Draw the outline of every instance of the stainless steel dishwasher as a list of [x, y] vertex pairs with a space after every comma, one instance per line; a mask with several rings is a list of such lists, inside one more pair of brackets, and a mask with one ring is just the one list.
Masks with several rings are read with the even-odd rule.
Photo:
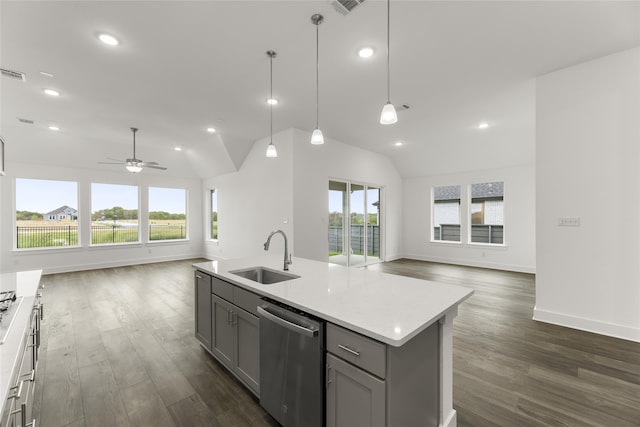
[[263, 300], [258, 307], [260, 319], [260, 405], [284, 427], [320, 427], [324, 425], [325, 391], [324, 387], [325, 333], [325, 325], [323, 321], [299, 310], [271, 300]]

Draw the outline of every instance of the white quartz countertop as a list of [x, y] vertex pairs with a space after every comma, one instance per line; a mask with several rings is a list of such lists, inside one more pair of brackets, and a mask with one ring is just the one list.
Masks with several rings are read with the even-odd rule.
[[193, 264], [196, 269], [233, 283], [241, 287], [289, 305], [333, 323], [393, 346], [401, 346], [442, 317], [473, 294], [473, 290], [465, 287], [411, 278], [374, 271], [364, 268], [352, 268], [300, 258], [293, 258], [293, 263], [289, 267], [289, 272], [301, 277], [274, 284], [264, 285], [231, 273], [230, 271], [251, 267], [261, 266], [283, 271], [283, 255], [266, 254], [250, 258], [212, 261]]
[[25, 345], [24, 339], [26, 330], [29, 323], [32, 310], [39, 285], [41, 276], [41, 270], [18, 272], [0, 274], [0, 291], [15, 291], [18, 298], [14, 304], [20, 304], [7, 333], [6, 340], [0, 346], [0, 411], [6, 402], [12, 376], [17, 363], [21, 348]]

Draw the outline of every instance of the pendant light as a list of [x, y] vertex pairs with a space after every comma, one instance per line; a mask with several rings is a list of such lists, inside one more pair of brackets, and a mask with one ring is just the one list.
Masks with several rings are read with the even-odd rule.
[[390, 100], [390, 0], [387, 0], [387, 103], [383, 107], [380, 118], [380, 123], [384, 125], [393, 124], [397, 122], [397, 114], [395, 109], [393, 105]]
[[[277, 157], [277, 151], [275, 146], [272, 141], [273, 133], [273, 102], [269, 102], [270, 114], [270, 142], [267, 148], [266, 153], [266, 157]], [[274, 99], [273, 96], [273, 69], [272, 71], [273, 60], [277, 55], [275, 51], [269, 51], [266, 52], [270, 59], [270, 100]]]
[[314, 14], [311, 18], [312, 23], [316, 26], [316, 126], [312, 134], [311, 140], [311, 144], [315, 145], [319, 145], [324, 144], [324, 138], [322, 132], [319, 128], [319, 26], [324, 20], [323, 16], [319, 14]]

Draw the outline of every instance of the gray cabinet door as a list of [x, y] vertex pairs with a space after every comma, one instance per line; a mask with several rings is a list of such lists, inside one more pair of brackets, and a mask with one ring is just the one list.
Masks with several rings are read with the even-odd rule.
[[211, 276], [196, 270], [194, 279], [195, 309], [195, 336], [207, 349], [211, 349], [212, 330], [211, 311]]
[[236, 340], [234, 364], [234, 369], [239, 377], [259, 395], [260, 359], [259, 336], [259, 318], [246, 312], [236, 307], [233, 314], [234, 323], [236, 334]]
[[218, 357], [220, 361], [226, 364], [229, 368], [233, 369], [234, 335], [234, 330], [232, 323], [233, 306], [228, 302], [219, 297], [211, 293], [212, 318], [212, 352]]
[[386, 423], [386, 413], [385, 382], [350, 364], [332, 355], [327, 353], [328, 374], [326, 395], [327, 427], [384, 427]]

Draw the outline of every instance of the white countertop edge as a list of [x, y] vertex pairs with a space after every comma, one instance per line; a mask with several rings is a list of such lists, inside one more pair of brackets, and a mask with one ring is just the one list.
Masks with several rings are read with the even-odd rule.
[[[358, 268], [351, 268], [300, 258], [294, 258], [289, 273], [301, 276], [297, 279], [270, 285], [263, 285], [230, 273], [235, 270], [260, 266], [278, 270], [283, 270], [283, 256], [266, 255], [241, 259], [222, 260], [194, 263], [192, 267], [265, 297], [273, 299], [301, 310], [335, 324], [395, 347], [400, 347], [443, 317], [472, 295], [474, 290], [462, 286], [445, 284]], [[367, 312], [360, 313], [368, 319], [359, 318], [348, 313], [343, 316], [330, 312], [328, 308], [314, 301], [303, 303], [304, 289], [308, 289], [311, 296], [323, 291], [330, 286], [335, 287], [355, 285], [349, 292], [360, 292], [364, 298], [368, 289], [356, 289], [366, 282], [375, 283], [378, 288], [390, 281], [397, 285], [410, 284], [414, 290], [417, 284], [426, 285], [421, 290], [423, 298], [425, 292], [429, 293], [429, 286], [438, 288], [430, 294], [447, 294], [442, 303], [431, 306], [428, 314], [419, 314], [411, 319], [409, 330], [404, 330], [400, 333], [383, 333], [368, 320], [381, 314], [385, 299], [373, 298], [371, 307], [366, 307]], [[408, 306], [412, 303], [413, 297], [409, 294], [404, 298]], [[396, 305], [403, 303], [403, 299], [395, 295]], [[295, 290], [297, 295], [288, 295]]]

